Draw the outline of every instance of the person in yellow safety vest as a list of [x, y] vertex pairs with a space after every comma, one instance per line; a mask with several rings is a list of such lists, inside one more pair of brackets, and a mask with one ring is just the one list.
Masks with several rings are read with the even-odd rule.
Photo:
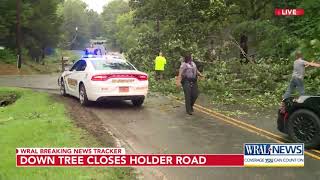
[[159, 56], [156, 57], [155, 62], [155, 76], [156, 80], [162, 80], [163, 78], [163, 74], [166, 63], [166, 58], [164, 57], [162, 52], [159, 52]]

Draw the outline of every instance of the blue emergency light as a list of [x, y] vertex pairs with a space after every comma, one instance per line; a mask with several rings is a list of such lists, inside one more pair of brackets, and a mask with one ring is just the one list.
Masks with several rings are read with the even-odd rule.
[[103, 57], [103, 56], [100, 49], [92, 48], [87, 48], [83, 51], [85, 51], [84, 56], [83, 54], [82, 58], [96, 58]]
[[100, 49], [92, 48], [86, 48], [85, 51], [85, 55], [102, 55], [101, 50]]

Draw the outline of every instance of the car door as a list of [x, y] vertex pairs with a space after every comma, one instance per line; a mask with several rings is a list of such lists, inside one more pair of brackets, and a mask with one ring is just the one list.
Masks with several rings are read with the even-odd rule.
[[75, 90], [76, 86], [75, 81], [72, 77], [72, 74], [75, 73], [77, 68], [80, 64], [80, 63], [78, 60], [70, 69], [70, 70], [65, 73], [64, 77], [66, 88], [67, 93], [71, 95], [74, 95]]
[[77, 97], [79, 96], [79, 84], [81, 81], [82, 83], [85, 77], [86, 73], [85, 71], [87, 66], [87, 65], [85, 60], [79, 60], [77, 65], [75, 69], [69, 77], [68, 80], [69, 81], [72, 88], [71, 93], [73, 95]]

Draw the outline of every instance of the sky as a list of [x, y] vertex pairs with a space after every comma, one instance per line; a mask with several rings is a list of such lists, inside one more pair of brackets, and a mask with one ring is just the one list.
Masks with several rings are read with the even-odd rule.
[[97, 12], [100, 13], [103, 11], [103, 6], [112, 0], [81, 0], [84, 1], [87, 5], [88, 3], [88, 8], [91, 9], [92, 9]]

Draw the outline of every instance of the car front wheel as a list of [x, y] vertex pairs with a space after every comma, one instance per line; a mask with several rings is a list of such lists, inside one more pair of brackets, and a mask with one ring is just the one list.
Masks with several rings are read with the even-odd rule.
[[90, 102], [87, 97], [85, 86], [82, 84], [80, 85], [79, 96], [80, 104], [84, 106], [86, 106], [90, 104]]
[[313, 112], [309, 110], [305, 109], [300, 109], [295, 112], [290, 116], [288, 124], [288, 131], [290, 138], [294, 141], [298, 143], [303, 143], [305, 144], [305, 148], [310, 148], [318, 146], [320, 143], [320, 120], [318, 116]]

